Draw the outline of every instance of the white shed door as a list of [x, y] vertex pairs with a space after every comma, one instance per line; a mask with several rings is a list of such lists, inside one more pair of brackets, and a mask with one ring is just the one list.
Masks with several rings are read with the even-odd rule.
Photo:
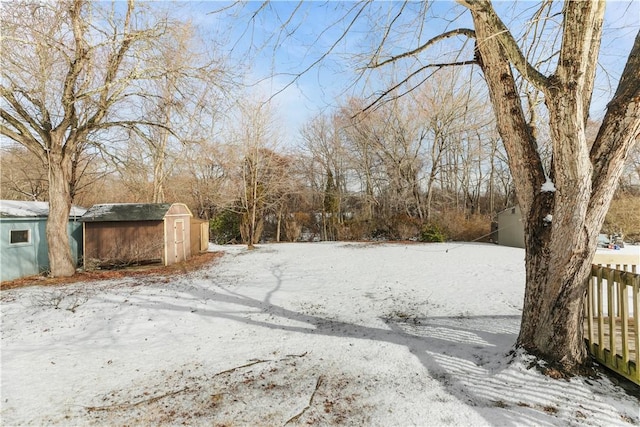
[[176, 220], [174, 223], [174, 244], [175, 262], [183, 261], [186, 259], [185, 236], [185, 227], [184, 220]]

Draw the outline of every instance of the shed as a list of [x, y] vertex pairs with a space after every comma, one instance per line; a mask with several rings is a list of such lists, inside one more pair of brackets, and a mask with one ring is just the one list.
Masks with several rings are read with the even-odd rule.
[[167, 265], [186, 260], [191, 254], [190, 232], [192, 215], [187, 206], [181, 203], [140, 204], [134, 203], [123, 203], [121, 204], [101, 204], [92, 206], [82, 217], [84, 237], [84, 266], [88, 269], [100, 266], [128, 265], [157, 262]]
[[[0, 281], [6, 281], [32, 275], [40, 274], [49, 270], [49, 263], [48, 244], [46, 234], [46, 224], [49, 212], [49, 206], [48, 202], [0, 200]], [[85, 209], [73, 206], [70, 213], [68, 229], [71, 253], [74, 262], [76, 266], [82, 253], [82, 225], [79, 218], [85, 213]]]
[[191, 218], [191, 253], [194, 254], [208, 251], [209, 235], [209, 221], [203, 219], [197, 218]]
[[504, 210], [498, 213], [498, 228], [497, 232], [498, 236], [497, 240], [499, 245], [523, 248], [525, 247], [524, 238], [524, 226], [520, 209], [517, 205]]

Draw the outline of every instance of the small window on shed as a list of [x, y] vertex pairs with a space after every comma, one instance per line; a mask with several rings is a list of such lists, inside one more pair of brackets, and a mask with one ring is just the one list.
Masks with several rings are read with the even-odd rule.
[[29, 243], [29, 231], [28, 229], [26, 230], [11, 230], [10, 241], [11, 244], [28, 243]]

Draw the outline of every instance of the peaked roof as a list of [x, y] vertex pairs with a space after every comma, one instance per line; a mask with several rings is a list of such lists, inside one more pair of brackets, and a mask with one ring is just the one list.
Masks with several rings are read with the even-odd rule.
[[149, 203], [145, 204], [135, 203], [121, 203], [117, 204], [100, 204], [92, 206], [83, 216], [81, 220], [85, 222], [102, 221], [130, 221], [153, 220], [161, 221], [167, 213], [172, 205], [169, 203], [161, 203], [155, 204]]
[[[29, 217], [38, 218], [36, 217], [44, 218], [48, 217], [49, 211], [49, 202], [28, 201], [0, 200], [0, 217], [5, 218], [20, 218]], [[70, 217], [74, 218], [81, 217], [87, 210], [81, 207], [71, 206]]]

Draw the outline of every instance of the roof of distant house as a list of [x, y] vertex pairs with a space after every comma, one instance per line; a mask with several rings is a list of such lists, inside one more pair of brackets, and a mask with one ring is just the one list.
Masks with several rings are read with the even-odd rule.
[[[49, 216], [49, 202], [30, 201], [0, 200], [0, 217], [5, 218], [20, 218], [29, 217], [38, 218], [36, 217], [45, 218]], [[86, 209], [72, 205], [70, 213], [70, 217], [75, 218], [81, 217], [86, 211]]]
[[137, 203], [120, 203], [118, 204], [100, 204], [92, 206], [83, 216], [81, 220], [85, 222], [106, 221], [160, 221], [164, 218], [171, 206], [170, 203], [145, 204]]

